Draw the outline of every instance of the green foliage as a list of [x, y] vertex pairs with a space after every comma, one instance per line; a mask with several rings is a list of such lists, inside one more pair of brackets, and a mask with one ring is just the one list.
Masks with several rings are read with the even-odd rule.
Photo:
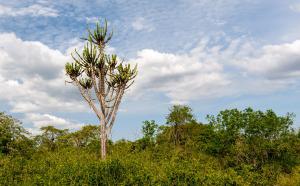
[[28, 138], [29, 133], [22, 127], [20, 122], [10, 116], [0, 112], [0, 153], [7, 154], [19, 154], [26, 155], [28, 150], [29, 154], [32, 150], [34, 145], [33, 141]]
[[[271, 109], [265, 112], [255, 111], [249, 108], [241, 111], [236, 109], [222, 111], [216, 116], [208, 116], [209, 124], [201, 124], [192, 119], [178, 125], [180, 136], [178, 143], [175, 147], [170, 136], [176, 125], [159, 126], [152, 120], [143, 122], [142, 130], [144, 137], [133, 141], [121, 140], [109, 143], [109, 155], [107, 160], [100, 160], [99, 143], [100, 138], [97, 126], [89, 125], [85, 126], [80, 130], [72, 132], [65, 130], [57, 129], [52, 126], [42, 127], [43, 133], [36, 138], [36, 146], [25, 145], [22, 141], [31, 140], [25, 136], [11, 138], [6, 136], [20, 136], [19, 131], [25, 131], [16, 120], [1, 113], [1, 150], [8, 146], [9, 152], [0, 154], [0, 185], [213, 185], [300, 185], [299, 166], [300, 141], [299, 134], [291, 128], [294, 115], [277, 116]], [[23, 149], [33, 149], [25, 153]], [[12, 128], [3, 126], [13, 126]]]
[[170, 112], [166, 118], [167, 120], [167, 124], [174, 126], [177, 125], [181, 125], [192, 122], [195, 122], [195, 119], [192, 113], [192, 109], [189, 107], [185, 105], [175, 105], [170, 108]]
[[158, 126], [155, 122], [154, 120], [149, 121], [147, 120], [143, 122], [142, 131], [144, 135], [144, 138], [149, 139], [151, 141], [153, 141], [155, 137], [156, 131], [157, 133]]
[[75, 79], [76, 77], [80, 76], [82, 72], [81, 73], [81, 69], [80, 65], [79, 65], [76, 63], [66, 63], [65, 68], [66, 73], [69, 75], [71, 79]]
[[77, 147], [87, 147], [92, 145], [100, 141], [99, 129], [100, 128], [94, 125], [85, 125], [87, 126], [83, 126], [82, 129], [75, 132], [69, 134], [64, 137], [64, 138], [68, 140], [69, 145]]
[[172, 127], [170, 131], [170, 135], [173, 140], [175, 145], [176, 145], [180, 142], [181, 134], [180, 130], [180, 126], [185, 124], [190, 123], [196, 122], [196, 121], [192, 113], [192, 109], [190, 107], [183, 105], [175, 105], [170, 108], [170, 112], [166, 118], [167, 122], [165, 123], [172, 126]]
[[80, 85], [85, 89], [91, 89], [93, 85], [92, 84], [92, 80], [87, 78], [81, 78], [79, 81]]
[[277, 184], [279, 186], [298, 186], [300, 183], [300, 166], [296, 166], [293, 171], [292, 173], [288, 174], [283, 174], [279, 176]]
[[209, 123], [214, 129], [215, 141], [210, 150], [214, 155], [219, 156], [225, 159], [229, 166], [238, 165], [242, 163], [250, 164], [257, 168], [262, 168], [265, 164], [278, 162], [288, 172], [292, 166], [297, 163], [295, 156], [299, 150], [297, 146], [298, 140], [291, 127], [294, 115], [289, 113], [285, 116], [278, 116], [271, 110], [267, 110], [266, 112], [256, 111], [250, 108], [241, 111], [235, 109], [222, 111], [216, 116], [208, 116]]
[[60, 143], [63, 143], [63, 139], [62, 137], [68, 133], [68, 129], [64, 130], [58, 129], [52, 126], [44, 126], [46, 127], [41, 127], [42, 134], [35, 137], [35, 140], [40, 147], [40, 149], [43, 149], [52, 151], [56, 149]]

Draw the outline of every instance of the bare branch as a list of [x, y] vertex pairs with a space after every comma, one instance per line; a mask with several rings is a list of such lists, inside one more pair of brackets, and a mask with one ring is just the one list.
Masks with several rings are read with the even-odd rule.
[[116, 113], [118, 109], [120, 103], [125, 90], [123, 89], [125, 88], [120, 88], [120, 89], [117, 95], [115, 102], [114, 102], [112, 110], [110, 112], [109, 116], [107, 118], [107, 122], [109, 122], [111, 126], [112, 125], [113, 125], [115, 119]]
[[87, 95], [77, 79], [75, 79], [76, 86], [77, 86], [80, 92], [83, 97], [94, 111], [96, 114], [99, 120], [101, 120], [101, 117], [100, 113], [93, 102], [90, 94], [87, 92], [88, 93]]
[[121, 102], [122, 97], [124, 93], [124, 88], [123, 90], [122, 88], [121, 93], [119, 97], [119, 99], [117, 99], [117, 103], [113, 111], [111, 120], [112, 121], [106, 120], [109, 121], [109, 125], [108, 128], [109, 126], [109, 131], [111, 131], [113, 125], [116, 118], [117, 113], [119, 106]]
[[133, 80], [130, 84], [125, 87], [125, 89], [131, 88], [130, 87], [134, 82]]

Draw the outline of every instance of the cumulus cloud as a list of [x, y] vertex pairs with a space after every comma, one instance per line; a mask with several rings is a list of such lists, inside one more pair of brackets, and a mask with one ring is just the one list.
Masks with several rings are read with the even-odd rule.
[[[70, 60], [70, 53], [76, 48], [80, 51], [83, 47], [83, 43], [76, 40], [72, 41], [73, 46], [67, 49], [65, 53], [50, 48], [42, 43], [35, 41], [25, 41], [19, 38], [14, 33], [2, 33], [0, 36], [0, 102], [4, 102], [10, 106], [10, 111], [16, 113], [23, 113], [26, 121], [33, 123], [34, 127], [29, 129], [34, 133], [38, 132], [38, 128], [42, 125], [47, 125], [51, 124], [60, 128], [77, 128], [82, 125], [75, 122], [71, 122], [67, 119], [54, 116], [52, 112], [69, 112], [73, 113], [84, 112], [90, 112], [88, 105], [82, 99], [76, 87], [65, 82], [66, 78], [64, 70], [65, 63]], [[116, 50], [112, 47], [108, 47], [107, 50], [110, 53]]]
[[58, 76], [61, 71], [61, 67], [63, 66], [63, 61], [67, 60], [65, 56], [60, 53], [59, 51], [51, 49], [39, 42], [23, 41], [15, 36], [14, 34], [0, 34], [0, 50], [2, 55], [0, 64], [1, 70], [1, 74], [8, 76], [12, 74], [22, 77], [40, 77], [46, 79], [52, 79]]
[[[137, 63], [139, 68], [139, 74], [131, 91], [133, 93], [142, 95], [148, 93], [154, 92], [161, 93], [166, 96], [173, 102], [185, 102], [193, 100], [221, 97], [238, 93], [249, 92], [249, 88], [242, 84], [245, 82], [252, 87], [259, 87], [268, 89], [272, 86], [276, 90], [284, 87], [300, 76], [300, 70], [299, 66], [300, 56], [300, 41], [278, 45], [268, 45], [260, 47], [256, 47], [253, 43], [240, 39], [231, 40], [227, 38], [228, 42], [226, 44], [210, 39], [204, 39], [194, 48], [186, 53], [164, 53], [151, 49], [145, 49], [137, 52], [137, 57], [130, 60], [130, 63]], [[12, 107], [12, 111], [17, 112], [50, 112], [54, 110], [59, 111], [82, 111], [86, 108], [76, 89], [71, 86], [66, 86], [64, 82], [65, 78], [63, 67], [65, 62], [69, 60], [69, 53], [75, 48], [70, 46], [65, 55], [59, 51], [51, 49], [39, 42], [23, 41], [12, 34], [0, 34], [0, 86], [1, 90], [0, 95], [2, 100], [6, 100]], [[83, 43], [74, 41], [76, 48], [82, 48]]]
[[78, 129], [83, 126], [83, 124], [72, 122], [63, 118], [59, 117], [50, 114], [46, 114], [28, 113], [30, 114], [26, 114], [26, 119], [30, 120], [33, 124], [35, 128], [39, 128], [50, 125], [57, 127], [55, 128], [66, 129]]
[[0, 4], [0, 17], [3, 16], [13, 16], [11, 17], [20, 16], [31, 16], [35, 17], [39, 16], [50, 17], [56, 17], [59, 15], [58, 11], [50, 7], [43, 6], [39, 4], [34, 4], [27, 7], [17, 8], [6, 6]]
[[139, 70], [139, 74], [136, 80], [136, 84], [132, 88], [131, 93], [137, 95], [141, 95], [152, 92], [159, 92], [169, 97], [172, 103], [184, 103], [189, 101], [238, 95], [244, 95], [265, 94], [280, 90], [297, 83], [296, 79], [300, 78], [300, 41], [277, 45], [267, 45], [259, 47], [256, 43], [255, 43], [242, 38], [238, 39], [230, 39], [226, 42], [221, 44], [217, 41], [210, 39], [204, 39], [193, 49], [189, 52], [184, 54], [164, 53], [150, 49], [146, 49], [139, 51], [135, 59], [129, 60], [133, 64], [138, 64]]
[[[201, 40], [196, 47], [185, 53], [166, 53], [151, 49], [139, 50], [135, 58], [129, 60], [129, 63], [138, 64], [139, 72], [136, 82], [129, 93], [141, 96], [156, 93], [168, 97], [171, 103], [184, 103], [195, 100], [208, 99], [236, 95], [266, 93], [282, 89], [289, 85], [297, 83], [296, 79], [300, 78], [300, 41], [276, 45], [267, 45], [259, 47], [255, 44], [242, 38], [236, 39], [227, 38], [223, 35], [219, 37], [225, 42], [210, 38]], [[81, 126], [80, 122], [75, 122], [53, 115], [53, 111], [64, 112], [80, 112], [89, 110], [74, 86], [65, 86], [64, 63], [70, 60], [69, 54], [75, 47], [71, 47], [64, 53], [50, 48], [40, 42], [24, 41], [10, 33], [0, 34], [0, 99], [11, 106], [11, 112], [24, 113], [25, 118], [33, 123], [32, 132], [38, 132], [37, 128], [51, 124], [59, 128], [77, 128]], [[75, 39], [73, 45], [80, 49], [84, 44]], [[114, 47], [108, 50], [115, 51]]]
[[228, 75], [223, 71], [223, 65], [219, 62], [226, 53], [226, 52], [216, 48], [210, 48], [205, 45], [208, 44], [204, 41], [197, 47], [187, 54], [181, 54], [163, 53], [150, 49], [146, 49], [138, 52], [137, 58], [130, 61], [132, 64], [137, 63], [139, 68], [139, 74], [136, 80], [136, 83], [132, 89], [132, 93], [147, 92], [147, 91], [162, 92], [170, 98], [172, 102], [182, 103], [188, 101], [198, 99], [203, 99], [222, 96], [229, 94], [230, 92], [229, 86], [231, 85], [231, 81]]
[[293, 41], [295, 42], [276, 45], [267, 45], [256, 51], [252, 52], [254, 54], [250, 54], [241, 59], [237, 60], [235, 64], [240, 67], [248, 73], [264, 77], [270, 80], [286, 80], [287, 83], [289, 79], [290, 80], [294, 80], [300, 77], [300, 40]]
[[31, 112], [36, 111], [45, 112], [55, 110], [61, 110], [78, 111], [83, 110], [83, 106], [78, 100], [79, 95], [75, 93], [74, 88], [65, 84], [64, 65], [70, 58], [56, 50], [51, 49], [39, 42], [23, 41], [15, 36], [14, 34], [0, 34], [0, 90], [1, 88], [0, 99], [7, 101], [12, 106], [12, 110], [16, 112]]
[[41, 126], [51, 124], [60, 128], [77, 128], [81, 125], [75, 122], [71, 122], [66, 119], [57, 117], [48, 113], [56, 111], [65, 112], [74, 112], [87, 111], [87, 104], [86, 106], [73, 86], [66, 86], [65, 82], [64, 65], [69, 59], [68, 55], [63, 54], [60, 51], [54, 50], [39, 42], [28, 41], [24, 41], [16, 37], [16, 35], [11, 33], [0, 34], [0, 101], [3, 101], [11, 107], [11, 111], [17, 113], [22, 113], [25, 115], [25, 119], [33, 124], [33, 128], [29, 128], [35, 135]]

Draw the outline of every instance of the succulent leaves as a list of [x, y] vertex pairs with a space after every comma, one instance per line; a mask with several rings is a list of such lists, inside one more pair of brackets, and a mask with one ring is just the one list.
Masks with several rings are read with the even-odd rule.
[[92, 82], [92, 80], [88, 78], [81, 78], [79, 81], [80, 85], [85, 89], [91, 89], [93, 85]]
[[81, 66], [76, 63], [66, 63], [65, 68], [65, 70], [67, 74], [72, 80], [76, 79], [77, 77], [81, 75], [82, 72], [81, 67]]
[[111, 86], [113, 86], [115, 88], [121, 86], [121, 87], [124, 86], [124, 88], [130, 88], [127, 85], [129, 81], [133, 80], [136, 77], [137, 73], [137, 65], [132, 69], [131, 70], [130, 64], [122, 64], [122, 63], [118, 65], [116, 69], [117, 71], [116, 73], [112, 74], [112, 77], [110, 82], [109, 82]]
[[[85, 89], [90, 89], [93, 85], [91, 78], [98, 78], [105, 77], [104, 81], [97, 81], [103, 84], [103, 83], [114, 88], [129, 88], [128, 83], [136, 77], [137, 73], [137, 66], [131, 68], [130, 64], [124, 64], [123, 61], [119, 62], [117, 55], [113, 54], [112, 55], [108, 55], [104, 53], [104, 49], [106, 45], [112, 37], [112, 32], [108, 35], [107, 24], [106, 19], [103, 27], [97, 22], [96, 27], [93, 32], [88, 29], [88, 36], [85, 40], [87, 41], [80, 55], [76, 49], [72, 56], [74, 63], [66, 63], [65, 68], [66, 73], [73, 81], [78, 80], [81, 86]], [[81, 78], [82, 75], [88, 79]]]
[[99, 25], [99, 23], [96, 24], [96, 27], [94, 31], [92, 32], [89, 28], [88, 31], [89, 34], [88, 37], [84, 39], [87, 40], [92, 43], [100, 47], [105, 46], [111, 39], [113, 35], [113, 32], [112, 32], [108, 34], [108, 29], [107, 31], [108, 24], [107, 26], [107, 22], [105, 19], [105, 23], [103, 27]]

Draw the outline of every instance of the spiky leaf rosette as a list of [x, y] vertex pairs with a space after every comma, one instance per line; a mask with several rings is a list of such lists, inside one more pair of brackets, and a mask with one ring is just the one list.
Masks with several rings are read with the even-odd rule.
[[112, 32], [108, 35], [107, 20], [102, 28], [98, 22], [94, 31], [88, 30], [88, 37], [83, 39], [87, 41], [84, 47], [81, 55], [76, 49], [72, 56], [74, 63], [67, 63], [65, 67], [67, 75], [74, 81], [78, 81], [81, 86], [85, 89], [90, 84], [83, 83], [82, 77], [89, 77], [93, 87], [103, 90], [107, 86], [116, 89], [121, 88], [125, 89], [129, 88], [137, 74], [137, 66], [131, 68], [130, 64], [124, 64], [123, 61], [120, 62], [116, 54], [109, 55], [105, 54], [104, 49], [106, 45], [110, 40], [112, 36]]
[[66, 63], [65, 68], [66, 74], [73, 80], [80, 76], [82, 72], [81, 66], [76, 63]]

